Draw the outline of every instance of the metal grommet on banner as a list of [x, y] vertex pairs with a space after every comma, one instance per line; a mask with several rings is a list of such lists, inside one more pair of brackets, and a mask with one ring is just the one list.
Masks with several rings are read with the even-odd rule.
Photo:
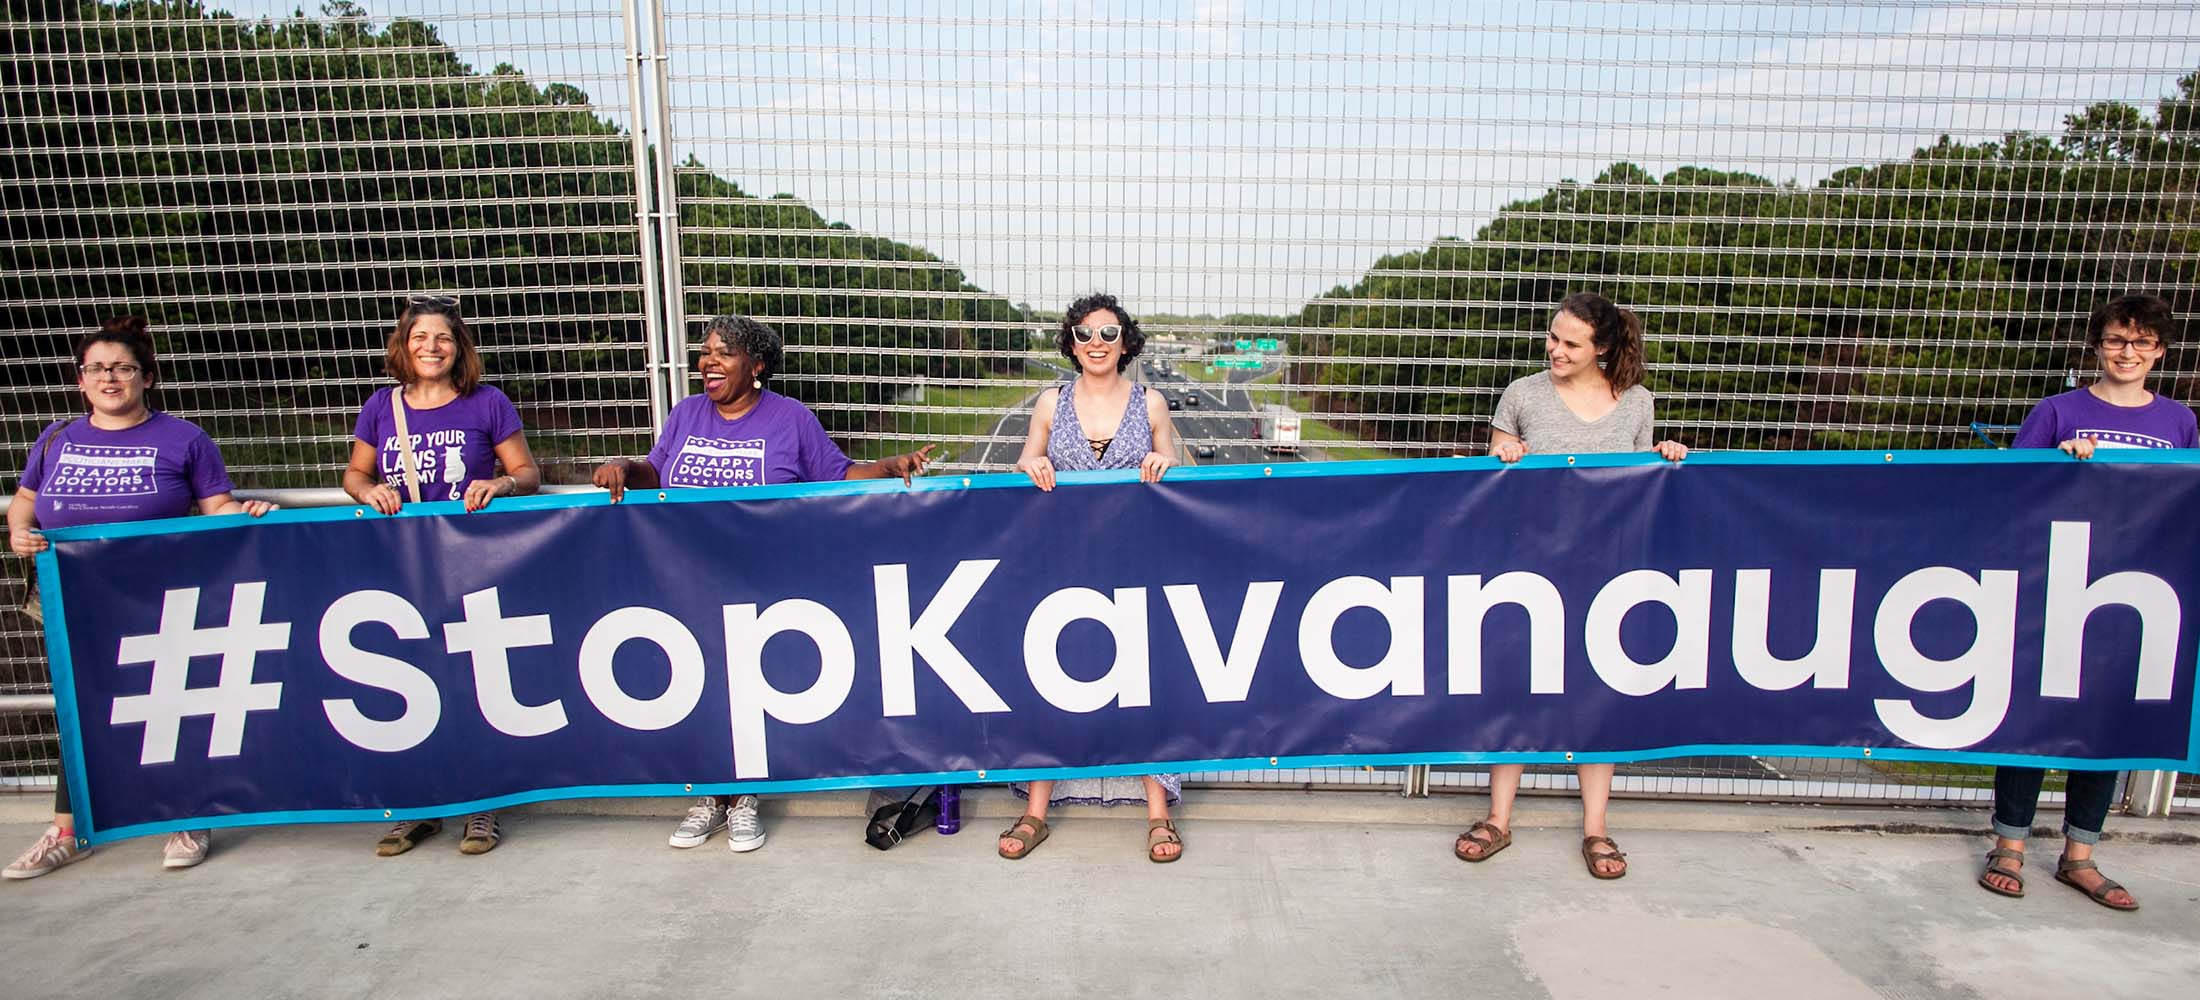
[[355, 509], [355, 518], [364, 518], [365, 508]]
[[966, 488], [970, 486], [972, 481], [969, 477], [964, 477], [961, 481], [962, 486]]
[[981, 769], [976, 772], [977, 778], [981, 780], [985, 779], [987, 772], [983, 769]]
[[1571, 751], [1564, 754], [1564, 759], [1568, 762], [1572, 762], [1574, 759], [1574, 755]]
[[1263, 476], [1272, 476], [1273, 472], [1273, 467], [1264, 467], [1263, 472]]
[[659, 501], [663, 501], [667, 499], [667, 494], [661, 491], [657, 494], [657, 498]]
[[1872, 749], [1868, 747], [1862, 748], [1862, 755], [1868, 759], [1872, 754]]
[[1884, 461], [1890, 463], [1894, 461], [1895, 457], [1891, 452], [1884, 455]]
[[1576, 463], [1576, 457], [1569, 455], [1566, 460], [1568, 465], [1571, 466]]
[[688, 784], [684, 785], [684, 791], [691, 793], [693, 792], [693, 788], [692, 784]]
[[391, 818], [392, 812], [386, 809], [384, 812], [384, 818], [387, 819]]
[[1277, 757], [1270, 757], [1269, 760], [1269, 766], [1277, 766], [1279, 762]]

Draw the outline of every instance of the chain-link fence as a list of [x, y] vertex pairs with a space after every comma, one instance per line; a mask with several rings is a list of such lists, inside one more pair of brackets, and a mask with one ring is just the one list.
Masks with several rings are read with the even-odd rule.
[[[0, 289], [0, 462], [14, 469], [43, 422], [78, 409], [64, 361], [69, 337], [120, 311], [149, 315], [166, 353], [161, 405], [209, 428], [243, 486], [333, 485], [403, 292], [456, 291], [552, 482], [643, 448], [665, 397], [684, 394], [688, 344], [708, 316], [739, 310], [774, 323], [790, 342], [781, 389], [809, 404], [859, 458], [940, 443], [950, 470], [1002, 471], [1014, 460], [1028, 396], [1061, 376], [1043, 333], [1074, 294], [1112, 289], [1145, 321], [1149, 356], [1135, 371], [1169, 396], [1193, 462], [1418, 456], [1481, 451], [1497, 393], [1534, 369], [1550, 307], [1569, 290], [1597, 288], [1644, 316], [1662, 433], [1707, 448], [1990, 447], [2034, 400], [2082, 378], [2084, 316], [2108, 294], [2152, 290], [2186, 313], [2200, 305], [2200, 12], [2184, 1], [1842, 0], [1538, 3], [955, 2], [894, 9], [852, 0], [552, 0], [546, 3], [333, 2], [310, 16], [251, 0], [222, 15], [192, 3], [41, 3], [7, 9]], [[1973, 768], [1724, 758], [1630, 768], [1646, 789], [1853, 788], [1964, 798], [1982, 786]], [[13, 614], [0, 621], [0, 694], [47, 690], [37, 635]], [[0, 717], [0, 773], [48, 774], [51, 719]], [[2197, 352], [2179, 347], [2158, 387], [2190, 401]], [[1276, 440], [1287, 410], [1304, 447]], [[1436, 788], [1479, 780], [1438, 769]]]

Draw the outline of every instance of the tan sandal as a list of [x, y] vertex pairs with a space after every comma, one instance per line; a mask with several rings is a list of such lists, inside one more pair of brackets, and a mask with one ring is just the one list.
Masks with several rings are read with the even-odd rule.
[[2069, 859], [2065, 856], [2058, 858], [2056, 880], [2085, 894], [2093, 901], [2102, 906], [2119, 911], [2128, 912], [2140, 908], [2135, 898], [2126, 905], [2113, 902], [2108, 898], [2110, 893], [2121, 890], [2129, 897], [2130, 892], [2118, 883], [2103, 876], [2099, 885], [2089, 890], [2072, 877], [2073, 872], [2091, 870], [2098, 872], [2098, 865], [2090, 859], [2078, 860]]
[[998, 835], [1000, 839], [1015, 840], [1019, 846], [1015, 850], [998, 849], [999, 857], [1010, 860], [1019, 860], [1028, 855], [1050, 836], [1050, 828], [1044, 819], [1027, 814], [1018, 819], [1014, 825]]
[[[1616, 842], [1606, 836], [1584, 836], [1582, 843], [1581, 853], [1590, 874], [1600, 880], [1614, 880], [1622, 878], [1628, 873], [1624, 861], [1626, 855], [1618, 850]], [[1616, 861], [1622, 861], [1622, 866], [1617, 872], [1602, 872], [1597, 867], [1598, 862]], [[1611, 850], [1600, 852], [1595, 850], [1599, 846], [1606, 847]]]
[[[1509, 830], [1501, 829], [1486, 821], [1478, 821], [1458, 837], [1455, 843], [1455, 854], [1460, 860], [1472, 863], [1478, 863], [1486, 860], [1508, 847], [1513, 842]], [[1466, 850], [1467, 845], [1474, 845], [1480, 853], [1471, 855]], [[1486, 832], [1486, 837], [1479, 837], [1475, 835]]]
[[[2014, 861], [2018, 867], [2025, 862], [2025, 853], [2021, 850], [2015, 850], [1997, 846], [1986, 854], [1986, 865], [1977, 882], [1980, 886], [1991, 892], [2011, 898], [2023, 898], [2026, 893], [2020, 868], [2004, 865], [2003, 861]], [[2015, 884], [2014, 890], [2003, 888], [1990, 881], [1990, 876], [1999, 876]]]
[[[1165, 819], [1151, 819], [1149, 823], [1149, 842], [1147, 850], [1148, 860], [1157, 863], [1171, 863], [1181, 858], [1183, 854], [1183, 841], [1176, 831], [1172, 820]], [[1164, 855], [1157, 853], [1157, 848], [1169, 844], [1175, 844], [1179, 848], [1174, 854]]]

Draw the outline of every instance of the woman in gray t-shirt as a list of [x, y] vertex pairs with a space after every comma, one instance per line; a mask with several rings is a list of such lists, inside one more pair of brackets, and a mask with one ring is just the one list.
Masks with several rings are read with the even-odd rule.
[[[1641, 323], [1633, 314], [1595, 293], [1574, 293], [1561, 302], [1552, 319], [1545, 345], [1550, 368], [1512, 382], [1502, 395], [1492, 419], [1491, 454], [1509, 464], [1529, 453], [1560, 454], [1652, 450], [1653, 396], [1641, 383], [1644, 372]], [[1626, 874], [1625, 856], [1606, 832], [1606, 813], [1614, 771], [1613, 763], [1577, 765], [1583, 808], [1583, 858], [1591, 876], [1614, 880]], [[1455, 854], [1464, 861], [1481, 862], [1509, 845], [1512, 808], [1525, 767], [1502, 763], [1491, 768], [1491, 809], [1485, 820], [1476, 823], [1455, 841]], [[1682, 461], [1688, 449], [1676, 441], [1657, 441], [1653, 450], [1670, 461]]]

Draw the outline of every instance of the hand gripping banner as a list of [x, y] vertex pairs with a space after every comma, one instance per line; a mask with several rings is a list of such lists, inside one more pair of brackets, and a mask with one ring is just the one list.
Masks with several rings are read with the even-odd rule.
[[1019, 475], [733, 489], [505, 499], [470, 516], [453, 503], [414, 505], [393, 518], [350, 507], [55, 530], [40, 565], [64, 752], [81, 828], [96, 841], [196, 826], [436, 816], [558, 797], [764, 791], [1274, 766], [1624, 760], [1703, 754], [1822, 756], [2123, 768], [2194, 768], [2194, 609], [2200, 588], [2200, 465], [2186, 454], [1878, 453], [1697, 454], [1678, 467], [1648, 456], [1536, 456], [1507, 469], [1489, 458], [1175, 469], [1153, 486], [1126, 472], [1069, 475], [1049, 494]]

